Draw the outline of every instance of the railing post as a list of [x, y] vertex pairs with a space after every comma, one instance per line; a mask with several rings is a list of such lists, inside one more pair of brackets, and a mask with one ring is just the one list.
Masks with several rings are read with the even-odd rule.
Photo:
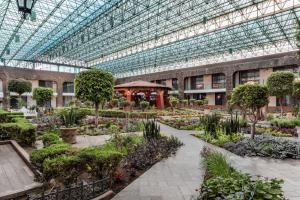
[[84, 190], [83, 186], [83, 182], [82, 181], [80, 186], [81, 188], [81, 200], [84, 200], [84, 197], [83, 199], [84, 195], [83, 194]]

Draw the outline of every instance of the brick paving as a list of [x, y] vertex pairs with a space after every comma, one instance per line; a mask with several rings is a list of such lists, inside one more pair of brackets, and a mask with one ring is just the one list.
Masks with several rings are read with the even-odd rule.
[[113, 200], [189, 200], [198, 195], [195, 189], [198, 189], [203, 180], [204, 171], [201, 166], [200, 150], [205, 146], [209, 146], [214, 149], [223, 153], [231, 164], [240, 171], [254, 175], [259, 175], [270, 178], [279, 178], [285, 181], [283, 188], [286, 197], [290, 200], [300, 200], [300, 160], [288, 160], [266, 159], [257, 157], [247, 158], [243, 158], [220, 148], [208, 144], [190, 135], [192, 131], [177, 130], [165, 125], [161, 125], [161, 131], [168, 135], [173, 135], [179, 138], [185, 145], [178, 151], [176, 155], [158, 163], [151, 168], [114, 197]]

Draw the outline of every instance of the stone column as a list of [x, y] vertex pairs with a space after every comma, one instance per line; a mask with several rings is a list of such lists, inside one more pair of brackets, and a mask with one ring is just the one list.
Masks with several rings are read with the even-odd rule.
[[184, 78], [183, 74], [179, 75], [178, 74], [177, 80], [178, 78], [178, 87], [179, 97], [180, 99], [184, 99], [184, 80], [185, 76]]
[[61, 80], [57, 80], [59, 81], [56, 81], [57, 87], [56, 91], [57, 93], [57, 102], [56, 106], [58, 107], [62, 107], [63, 105], [63, 82], [65, 81]]
[[163, 90], [159, 90], [157, 91], [156, 104], [159, 109], [163, 109], [164, 107], [164, 91]]

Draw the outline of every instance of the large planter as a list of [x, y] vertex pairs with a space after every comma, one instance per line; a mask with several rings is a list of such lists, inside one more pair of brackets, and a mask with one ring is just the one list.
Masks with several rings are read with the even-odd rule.
[[65, 143], [74, 144], [76, 143], [77, 128], [60, 128], [61, 133], [61, 137]]

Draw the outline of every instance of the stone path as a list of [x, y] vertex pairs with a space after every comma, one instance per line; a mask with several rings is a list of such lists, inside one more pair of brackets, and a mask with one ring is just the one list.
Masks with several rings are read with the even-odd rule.
[[243, 158], [220, 148], [208, 144], [190, 135], [193, 131], [184, 131], [174, 129], [165, 125], [161, 125], [161, 131], [168, 135], [173, 135], [179, 138], [185, 145], [178, 151], [176, 155], [156, 164], [141, 176], [114, 197], [113, 200], [186, 200], [190, 200], [192, 196], [197, 196], [195, 189], [198, 189], [203, 180], [204, 171], [201, 167], [201, 161], [200, 152], [204, 146], [209, 146], [214, 149], [223, 153], [233, 166], [239, 170], [254, 175], [259, 175], [271, 178], [279, 178], [285, 181], [283, 187], [286, 197], [290, 200], [300, 200], [300, 160], [287, 160], [267, 159], [255, 157], [251, 158]]
[[34, 175], [30, 168], [26, 164], [17, 153], [14, 149], [11, 144], [1, 144], [0, 147], [0, 200], [4, 196], [13, 194], [25, 191], [40, 186], [40, 184], [34, 181]]
[[113, 198], [115, 200], [183, 200], [189, 200], [191, 195], [197, 195], [196, 189], [198, 189], [201, 184], [203, 177], [203, 171], [200, 167], [200, 151], [203, 147], [203, 142], [190, 135], [188, 135], [194, 132], [188, 131], [177, 130], [161, 124], [161, 130], [164, 134], [173, 135], [179, 138], [185, 145], [180, 149], [175, 156], [171, 157], [156, 164], [122, 191]]

